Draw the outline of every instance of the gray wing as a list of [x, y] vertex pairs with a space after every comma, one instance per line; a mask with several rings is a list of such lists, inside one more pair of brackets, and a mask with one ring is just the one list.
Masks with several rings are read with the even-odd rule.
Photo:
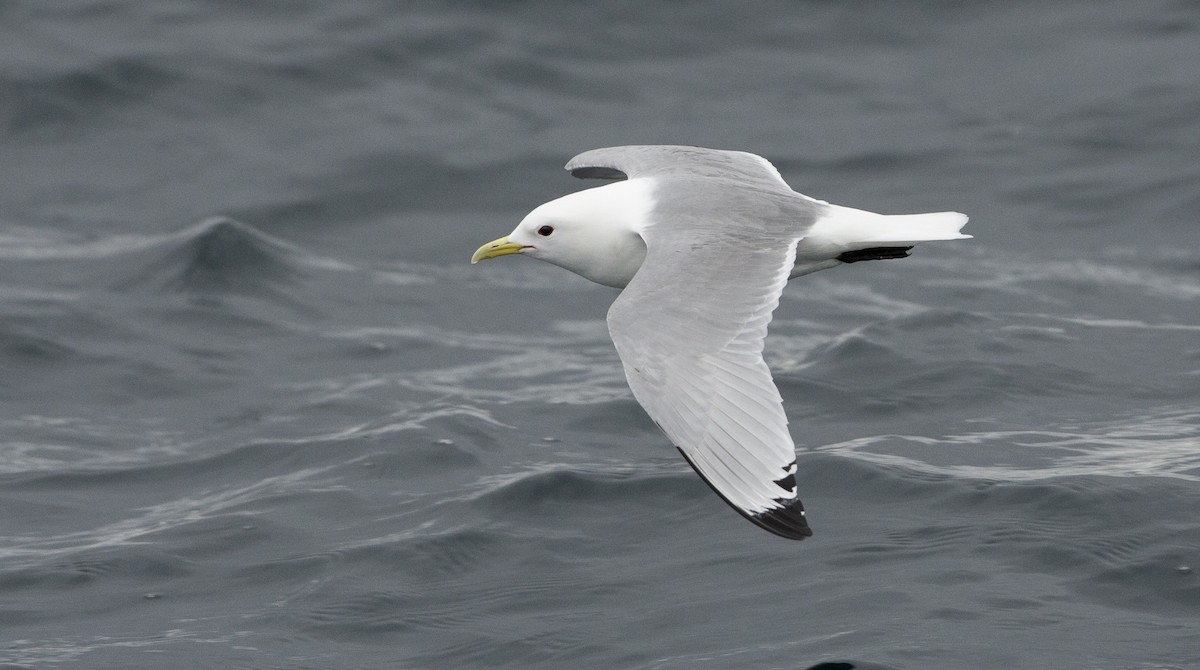
[[732, 178], [770, 188], [791, 190], [775, 167], [761, 156], [745, 152], [708, 149], [696, 147], [661, 145], [632, 145], [591, 150], [577, 155], [567, 163], [566, 168], [574, 176], [582, 178], [620, 179], [677, 175]]
[[767, 327], [793, 265], [798, 234], [796, 225], [763, 224], [761, 215], [779, 216], [770, 206], [755, 201], [757, 215], [747, 215], [748, 202], [736, 193], [717, 194], [712, 200], [699, 196], [689, 200], [695, 209], [676, 203], [656, 206], [651, 223], [641, 232], [648, 246], [645, 262], [608, 311], [608, 325], [634, 396], [709, 485], [742, 515], [770, 532], [799, 540], [811, 535], [795, 485], [796, 458], [781, 399], [762, 356]]

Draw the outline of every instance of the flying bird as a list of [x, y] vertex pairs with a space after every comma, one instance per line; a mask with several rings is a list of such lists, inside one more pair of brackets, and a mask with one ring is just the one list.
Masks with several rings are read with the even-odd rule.
[[785, 285], [792, 278], [848, 263], [905, 257], [917, 242], [970, 238], [959, 231], [969, 218], [959, 212], [883, 215], [820, 201], [793, 191], [770, 161], [751, 153], [680, 146], [626, 146], [590, 150], [571, 159], [565, 167], [577, 178], [607, 180], [611, 183], [567, 195], [537, 207], [507, 236], [480, 246], [470, 262], [518, 253], [558, 265], [596, 283], [623, 289], [608, 311], [608, 327], [633, 395], [691, 466], [723, 500], [750, 521], [775, 534], [800, 541], [812, 534], [797, 492], [795, 452], [781, 398], [762, 355], [767, 328]]

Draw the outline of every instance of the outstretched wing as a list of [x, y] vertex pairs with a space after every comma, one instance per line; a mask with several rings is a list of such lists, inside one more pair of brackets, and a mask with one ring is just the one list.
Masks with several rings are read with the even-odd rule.
[[[781, 400], [762, 355], [767, 328], [793, 265], [796, 244], [804, 227], [794, 221], [806, 210], [749, 196], [741, 189], [727, 189], [723, 184], [702, 179], [659, 185], [662, 193], [642, 233], [648, 254], [637, 273], [608, 312], [608, 325], [634, 396], [703, 478], [726, 502], [757, 525], [786, 538], [801, 539], [812, 535], [796, 490], [794, 450]], [[791, 225], [776, 222], [781, 216], [792, 220]]]
[[692, 177], [710, 177], [731, 178], [773, 189], [791, 190], [775, 167], [768, 161], [760, 156], [747, 152], [718, 150], [695, 147], [662, 145], [632, 145], [591, 150], [577, 155], [567, 163], [566, 168], [574, 177], [618, 180], [630, 178], [681, 175]]

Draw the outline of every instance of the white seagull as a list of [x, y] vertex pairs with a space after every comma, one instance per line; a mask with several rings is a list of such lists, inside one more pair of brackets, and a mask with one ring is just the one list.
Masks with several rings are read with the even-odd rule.
[[479, 247], [471, 262], [517, 253], [558, 265], [592, 281], [623, 290], [607, 312], [608, 327], [634, 397], [712, 489], [744, 517], [772, 533], [799, 541], [813, 534], [797, 494], [795, 452], [781, 398], [762, 355], [768, 325], [788, 279], [856, 261], [903, 258], [917, 242], [970, 238], [959, 232], [969, 217], [957, 212], [886, 215], [830, 204], [793, 191], [769, 161], [751, 153], [678, 146], [625, 146], [586, 151], [565, 165], [575, 177], [616, 181], [561, 197], [535, 208], [509, 235]]

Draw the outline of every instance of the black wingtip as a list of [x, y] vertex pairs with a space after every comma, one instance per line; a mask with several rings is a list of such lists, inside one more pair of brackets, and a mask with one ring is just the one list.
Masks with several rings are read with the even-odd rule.
[[[684, 451], [677, 447], [678, 451], [714, 493], [742, 516], [756, 525], [778, 536], [799, 541], [814, 535], [808, 524], [802, 503], [798, 498], [790, 501], [783, 507], [761, 513], [751, 513], [734, 504], [706, 478]], [[793, 486], [795, 478], [791, 478]], [[784, 502], [781, 498], [779, 502]]]
[[572, 176], [582, 179], [624, 180], [628, 178], [627, 174], [621, 171], [610, 167], [588, 166], [574, 168], [571, 171]]
[[802, 503], [797, 498], [784, 507], [758, 514], [744, 515], [752, 522], [770, 532], [785, 538], [796, 540], [801, 540], [811, 537], [813, 533], [807, 521]]

